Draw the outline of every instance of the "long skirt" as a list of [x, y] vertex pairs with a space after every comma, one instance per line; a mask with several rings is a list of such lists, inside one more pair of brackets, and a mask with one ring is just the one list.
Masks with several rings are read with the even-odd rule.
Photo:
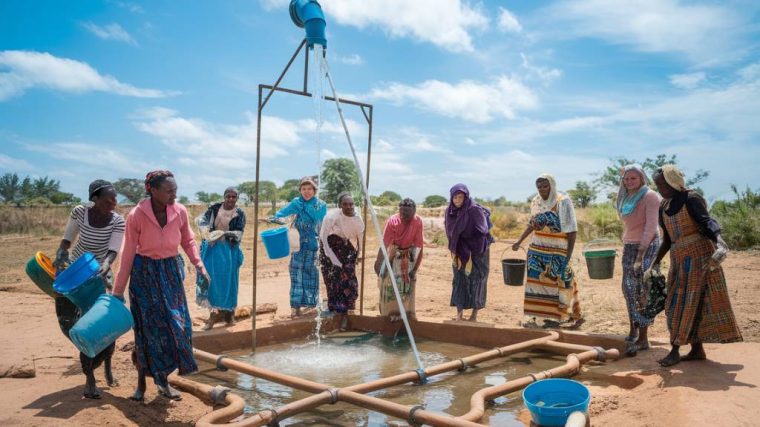
[[291, 282], [290, 295], [290, 304], [291, 308], [309, 307], [316, 307], [319, 295], [319, 274], [316, 263], [317, 257], [317, 251], [302, 248], [297, 252], [292, 252], [289, 266], [289, 270]]
[[[624, 244], [622, 264], [623, 270], [622, 289], [625, 300], [630, 322], [640, 327], [649, 327], [655, 319], [646, 317], [641, 313], [647, 304], [649, 289], [642, 276], [636, 276], [634, 269], [634, 265], [638, 252], [639, 244]], [[660, 244], [659, 238], [655, 237], [648, 247], [642, 261], [642, 271], [646, 271], [652, 264], [657, 254]]]
[[193, 356], [192, 345], [192, 325], [183, 288], [184, 272], [184, 264], [180, 256], [161, 259], [153, 259], [136, 254], [133, 264], [129, 284], [130, 307], [134, 321], [135, 348], [137, 368], [141, 373], [152, 377], [157, 385], [168, 386], [167, 376], [175, 370], [179, 369], [179, 375], [195, 372], [198, 368]]
[[[412, 278], [410, 274], [416, 264], [419, 251], [415, 246], [407, 249], [399, 249], [397, 246], [393, 245], [387, 250], [396, 254], [391, 261], [392, 269], [403, 305], [404, 309], [409, 315], [413, 316], [415, 312], [415, 299], [416, 277]], [[392, 284], [391, 277], [386, 271], [385, 264], [383, 263], [378, 281], [380, 292], [379, 308], [381, 315], [388, 316], [392, 316], [399, 315], [400, 311], [395, 295]]]
[[340, 267], [333, 264], [331, 260], [324, 254], [324, 249], [320, 247], [320, 260], [322, 264], [322, 271], [328, 298], [328, 310], [339, 313], [345, 313], [349, 310], [355, 310], [355, 302], [358, 296], [358, 281], [355, 272], [356, 261], [358, 256], [358, 252], [350, 242], [336, 235], [329, 235], [327, 239], [328, 243], [342, 265]]
[[[525, 289], [524, 312], [526, 316], [545, 318], [563, 322], [577, 321], [582, 318], [578, 293], [578, 287], [573, 270], [567, 263], [567, 249], [552, 247], [545, 247], [532, 243], [529, 248], [527, 256], [527, 281]], [[564, 265], [565, 270], [561, 271]]]
[[239, 269], [243, 262], [243, 255], [239, 244], [233, 244], [223, 238], [211, 244], [204, 240], [201, 245], [201, 258], [211, 279], [210, 286], [196, 286], [196, 301], [198, 305], [214, 310], [233, 311], [237, 305], [239, 282]]
[[486, 250], [483, 254], [477, 255], [472, 254], [472, 269], [468, 275], [464, 268], [460, 269], [452, 265], [453, 274], [452, 291], [450, 302], [450, 306], [456, 306], [457, 310], [470, 309], [481, 309], [485, 307], [487, 292], [487, 284], [489, 272], [489, 256], [490, 250]]

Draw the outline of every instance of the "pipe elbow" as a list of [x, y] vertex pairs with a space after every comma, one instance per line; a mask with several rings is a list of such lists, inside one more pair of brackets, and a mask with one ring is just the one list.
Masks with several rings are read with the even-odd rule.
[[307, 42], [310, 47], [317, 43], [326, 47], [326, 38], [325, 34], [326, 22], [325, 17], [320, 4], [315, 0], [292, 0], [289, 7], [290, 16], [295, 25], [305, 29]]

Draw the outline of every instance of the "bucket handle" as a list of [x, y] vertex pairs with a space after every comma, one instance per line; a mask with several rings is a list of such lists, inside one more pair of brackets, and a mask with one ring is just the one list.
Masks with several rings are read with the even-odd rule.
[[[504, 254], [508, 249], [509, 251], [512, 247], [510, 243], [517, 243], [515, 242], [506, 242], [508, 246], [502, 251], [500, 258], [502, 260], [506, 258], [504, 258]], [[521, 246], [519, 246], [519, 250], [520, 248], [526, 255], [527, 257], [527, 251]]]

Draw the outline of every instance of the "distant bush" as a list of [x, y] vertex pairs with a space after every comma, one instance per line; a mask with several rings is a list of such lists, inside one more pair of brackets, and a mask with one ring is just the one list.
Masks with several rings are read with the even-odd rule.
[[494, 226], [490, 233], [496, 238], [503, 239], [517, 237], [522, 229], [520, 222], [518, 220], [518, 215], [514, 208], [498, 207], [491, 207], [491, 220]]
[[447, 205], [448, 201], [445, 197], [438, 195], [430, 195], [425, 198], [423, 202], [424, 207], [432, 208]]
[[721, 225], [723, 237], [731, 249], [747, 249], [760, 246], [760, 192], [748, 188], [742, 192], [738, 191], [737, 187], [732, 185], [732, 190], [736, 196], [736, 200], [732, 202], [718, 201], [711, 207], [711, 213]]
[[616, 210], [611, 203], [603, 203], [583, 210], [584, 216], [578, 215], [578, 236], [581, 241], [589, 241], [598, 238], [609, 238], [618, 240], [622, 238], [623, 229], [623, 225], [617, 214]]

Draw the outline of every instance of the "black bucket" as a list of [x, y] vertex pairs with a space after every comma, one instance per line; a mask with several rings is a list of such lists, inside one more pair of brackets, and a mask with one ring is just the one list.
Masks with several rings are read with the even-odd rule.
[[[512, 246], [508, 246], [502, 253], [502, 258], [501, 260], [504, 284], [511, 286], [524, 286], [526, 270], [526, 260], [514, 258], [503, 258], [504, 254]], [[521, 247], [519, 248], [524, 250], [525, 250]]]
[[504, 284], [512, 286], [521, 286], [524, 284], [526, 268], [526, 260], [509, 258], [501, 260], [503, 272]]

